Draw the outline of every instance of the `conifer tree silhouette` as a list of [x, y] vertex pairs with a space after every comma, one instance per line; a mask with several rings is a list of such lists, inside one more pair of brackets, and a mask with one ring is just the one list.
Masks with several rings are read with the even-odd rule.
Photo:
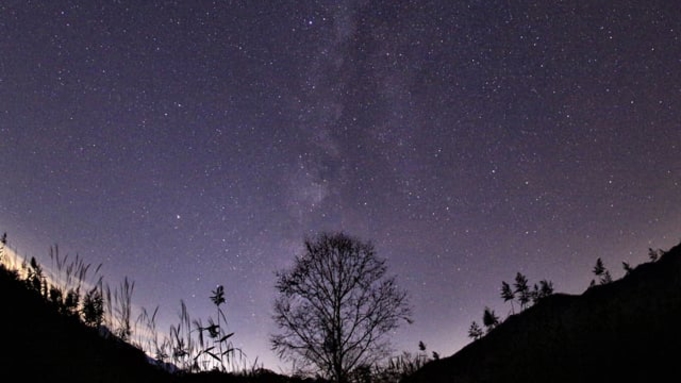
[[510, 285], [506, 282], [502, 280], [501, 294], [502, 300], [503, 298], [505, 303], [506, 302], [510, 301], [511, 303], [512, 310], [512, 314], [515, 314], [514, 310], [514, 306], [513, 303], [515, 299], [515, 294], [511, 289]]
[[528, 281], [526, 277], [522, 274], [519, 271], [516, 276], [514, 285], [515, 289], [514, 293], [518, 294], [518, 300], [521, 306], [521, 310], [525, 308], [527, 304], [531, 301], [531, 293], [528, 285]]
[[[609, 272], [606, 268], [601, 258], [597, 258], [596, 264], [592, 270], [594, 274], [599, 280], [599, 284], [603, 285], [612, 282], [612, 278]], [[591, 286], [595, 285], [595, 281], [592, 281]]]
[[598, 277], [601, 277], [605, 271], [605, 268], [601, 258], [598, 258], [594, 267], [593, 270], [594, 275]]
[[540, 292], [540, 298], [544, 298], [549, 296], [553, 294], [554, 293], [554, 289], [553, 284], [552, 282], [545, 279], [540, 281], [540, 286], [539, 290]]
[[468, 336], [473, 339], [476, 340], [481, 338], [484, 333], [483, 330], [476, 321], [473, 321], [470, 326], [468, 332]]
[[629, 263], [623, 261], [622, 264], [625, 271], [625, 276], [630, 274], [633, 270]]
[[489, 307], [485, 307], [483, 315], [483, 324], [486, 328], [487, 333], [488, 333], [496, 327], [500, 322], [498, 317], [493, 310], [492, 311]]
[[539, 301], [540, 297], [540, 293], [538, 284], [534, 283], [533, 288], [530, 293], [530, 297], [533, 304], [535, 304]]

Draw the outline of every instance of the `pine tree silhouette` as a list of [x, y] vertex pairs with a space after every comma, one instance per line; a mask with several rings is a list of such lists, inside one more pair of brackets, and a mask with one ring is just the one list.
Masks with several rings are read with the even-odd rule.
[[511, 302], [512, 310], [512, 314], [515, 314], [514, 309], [514, 307], [513, 303], [515, 299], [515, 294], [511, 289], [510, 285], [506, 282], [502, 280], [501, 294], [502, 300], [503, 298], [505, 303], [506, 302], [510, 301]]
[[521, 306], [521, 310], [525, 308], [527, 304], [531, 301], [531, 293], [528, 285], [528, 281], [526, 277], [519, 272], [518, 272], [516, 276], [514, 285], [515, 289], [514, 293], [518, 294], [518, 300]]
[[603, 274], [605, 272], [605, 268], [601, 258], [599, 257], [596, 262], [596, 265], [594, 266], [593, 271], [594, 275], [600, 278]]
[[612, 282], [612, 278], [611, 275], [605, 266], [601, 258], [598, 258], [594, 267], [593, 270], [594, 275], [599, 279], [599, 284], [604, 285]]
[[498, 317], [493, 310], [486, 306], [483, 315], [483, 324], [486, 328], [488, 333], [496, 327], [500, 322]]
[[627, 262], [622, 262], [623, 267], [625, 271], [625, 275], [629, 275], [633, 270], [629, 263]]
[[470, 326], [468, 332], [468, 336], [473, 339], [476, 340], [481, 338], [484, 333], [483, 330], [476, 321], [473, 321]]

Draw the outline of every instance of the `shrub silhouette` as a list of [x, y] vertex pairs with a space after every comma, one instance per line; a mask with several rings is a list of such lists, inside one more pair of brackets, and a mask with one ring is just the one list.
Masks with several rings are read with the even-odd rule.
[[656, 262], [665, 252], [661, 249], [653, 250], [655, 249], [649, 248], [648, 251], [648, 256], [650, 261], [652, 262]]

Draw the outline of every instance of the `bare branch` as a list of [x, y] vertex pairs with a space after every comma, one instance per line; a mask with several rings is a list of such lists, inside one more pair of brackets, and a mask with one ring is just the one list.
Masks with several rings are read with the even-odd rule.
[[349, 374], [354, 368], [373, 364], [385, 356], [389, 346], [386, 336], [404, 321], [411, 323], [411, 311], [406, 292], [398, 288], [395, 277], [386, 276], [387, 270], [385, 260], [377, 258], [372, 243], [365, 243], [341, 233], [333, 234], [324, 233], [314, 240], [305, 240], [305, 254], [296, 258], [293, 268], [277, 272], [276, 287], [280, 294], [274, 305], [274, 321], [282, 332], [271, 337], [272, 348], [283, 358], [294, 360], [302, 360], [316, 366], [321, 373], [337, 382], [346, 382]]

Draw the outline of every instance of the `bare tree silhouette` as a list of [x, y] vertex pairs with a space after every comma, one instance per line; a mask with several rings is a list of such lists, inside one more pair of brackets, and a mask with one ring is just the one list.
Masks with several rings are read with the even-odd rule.
[[387, 268], [385, 260], [377, 258], [373, 245], [339, 233], [323, 233], [314, 240], [305, 240], [305, 253], [296, 258], [294, 267], [277, 272], [276, 287], [279, 293], [274, 309], [274, 320], [282, 332], [271, 337], [272, 347], [283, 357], [304, 362], [317, 367], [321, 373], [339, 383], [346, 383], [350, 372], [356, 367], [373, 365], [387, 354], [389, 344], [386, 336], [404, 321], [411, 323], [411, 312], [406, 292], [398, 288], [395, 276], [386, 276]]

